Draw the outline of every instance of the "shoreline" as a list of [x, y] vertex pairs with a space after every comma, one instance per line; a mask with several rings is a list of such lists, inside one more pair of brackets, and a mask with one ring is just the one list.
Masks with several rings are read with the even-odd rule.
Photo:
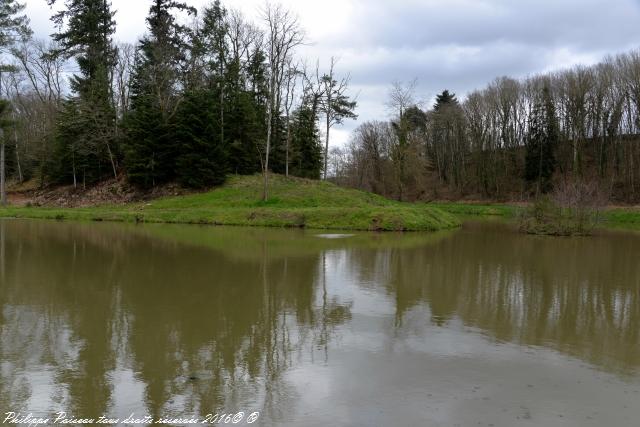
[[207, 192], [167, 196], [145, 201], [141, 200], [124, 203], [107, 203], [86, 207], [58, 207], [10, 206], [0, 209], [0, 217], [66, 220], [125, 222], [134, 223], [160, 223], [297, 228], [326, 230], [385, 231], [438, 231], [457, 228], [462, 224], [455, 216], [429, 205], [405, 203], [389, 200], [371, 193], [339, 187], [331, 183], [276, 175], [271, 176], [270, 200], [261, 201], [262, 177], [255, 176], [230, 177], [226, 184]]
[[[515, 218], [527, 203], [520, 202], [444, 201], [422, 202], [398, 202], [374, 194], [342, 187], [326, 182], [287, 177], [272, 174], [272, 198], [266, 202], [260, 201], [261, 176], [231, 176], [225, 185], [208, 191], [184, 193], [174, 187], [162, 189], [157, 197], [141, 192], [138, 199], [105, 201], [96, 197], [94, 202], [87, 195], [93, 192], [101, 196], [112, 193], [114, 188], [120, 194], [132, 191], [117, 182], [106, 182], [103, 188], [95, 187], [86, 191], [67, 195], [59, 188], [52, 189], [51, 193], [64, 202], [77, 202], [78, 198], [84, 203], [79, 206], [31, 206], [36, 200], [27, 193], [10, 191], [9, 200], [15, 204], [0, 209], [0, 218], [16, 218], [143, 223], [153, 223], [300, 228], [324, 230], [381, 231], [436, 231], [456, 228], [468, 219]], [[602, 211], [600, 229], [640, 230], [640, 207], [624, 206], [609, 206]]]

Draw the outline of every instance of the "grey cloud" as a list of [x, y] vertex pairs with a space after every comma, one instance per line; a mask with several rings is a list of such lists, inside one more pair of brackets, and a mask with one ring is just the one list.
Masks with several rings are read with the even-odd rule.
[[341, 66], [350, 71], [358, 83], [371, 85], [396, 80], [410, 80], [414, 78], [441, 86], [445, 85], [467, 87], [472, 84], [481, 84], [499, 75], [522, 75], [546, 65], [542, 53], [523, 50], [520, 46], [500, 43], [480, 49], [455, 46], [443, 46], [418, 50], [407, 49], [395, 50], [377, 49], [360, 53], [344, 54]]
[[326, 51], [339, 51], [341, 59], [340, 68], [351, 72], [353, 84], [360, 89], [361, 119], [385, 118], [383, 106], [391, 82], [395, 80], [408, 81], [414, 78], [419, 78], [418, 97], [430, 101], [434, 95], [446, 88], [459, 94], [461, 98], [470, 91], [483, 87], [496, 78], [504, 75], [519, 78], [572, 65], [577, 62], [594, 63], [606, 55], [625, 51], [640, 46], [640, 2], [628, 0], [554, 0], [484, 0], [418, 1], [356, 0], [356, 7], [350, 27], [342, 33], [334, 34], [319, 42]]
[[640, 8], [637, 2], [630, 0], [605, 1], [601, 0], [493, 0], [407, 1], [389, 2], [385, 0], [356, 0], [357, 7], [348, 34], [337, 34], [329, 40], [333, 43], [346, 37], [360, 46], [374, 45], [392, 48], [455, 44], [467, 46], [480, 46], [498, 41], [529, 45], [548, 46], [571, 45], [577, 47], [599, 47], [628, 42], [631, 37], [637, 41], [639, 32], [637, 23], [640, 19]]
[[[430, 101], [435, 94], [446, 88], [457, 93], [461, 98], [471, 90], [484, 87], [498, 76], [521, 77], [571, 65], [577, 62], [594, 63], [607, 54], [621, 52], [640, 46], [640, 1], [634, 0], [345, 0], [349, 7], [335, 13], [348, 13], [348, 26], [314, 41], [314, 45], [304, 48], [304, 53], [311, 61], [320, 56], [322, 65], [327, 65], [330, 55], [341, 57], [337, 71], [352, 74], [352, 93], [359, 94], [359, 121], [388, 118], [384, 105], [390, 84], [394, 80], [406, 81], [419, 78], [418, 98]], [[133, 39], [144, 32], [147, 0], [115, 0], [114, 5], [118, 8], [119, 34], [122, 38]], [[50, 34], [49, 11], [44, 0], [26, 0], [40, 38]], [[291, 6], [299, 12], [305, 9], [307, 2], [297, 1]], [[348, 121], [342, 129], [351, 130], [357, 123]], [[205, 0], [187, 0], [190, 4], [201, 6]], [[237, 7], [232, 0], [222, 0], [228, 6]]]

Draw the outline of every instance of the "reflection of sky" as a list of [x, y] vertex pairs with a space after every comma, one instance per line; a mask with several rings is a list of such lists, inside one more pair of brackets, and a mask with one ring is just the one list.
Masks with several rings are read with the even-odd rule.
[[[292, 426], [303, 420], [305, 426], [326, 425], [312, 420], [330, 419], [339, 420], [339, 425], [390, 426], [402, 420], [403, 425], [493, 425], [498, 426], [527, 425], [599, 426], [604, 424], [628, 426], [640, 413], [633, 403], [639, 397], [637, 384], [624, 382], [614, 375], [594, 372], [593, 368], [580, 361], [540, 347], [529, 347], [497, 342], [481, 330], [467, 326], [456, 316], [441, 327], [431, 323], [431, 312], [427, 304], [421, 304], [404, 313], [401, 328], [395, 328], [395, 300], [374, 283], [359, 281], [359, 272], [349, 261], [348, 250], [326, 251], [326, 286], [329, 294], [343, 301], [353, 301], [351, 322], [340, 328], [339, 343], [331, 350], [329, 364], [307, 364], [287, 372], [286, 379], [301, 392]], [[515, 301], [524, 304], [521, 283], [514, 283]]]
[[425, 304], [415, 307], [404, 314], [401, 328], [394, 327], [395, 303], [392, 296], [373, 288], [371, 283], [359, 283], [357, 272], [348, 267], [347, 250], [326, 253], [327, 287], [330, 295], [339, 295], [341, 300], [353, 300], [352, 321], [340, 328], [340, 338], [329, 354], [329, 363], [314, 364], [308, 363], [287, 372], [286, 379], [301, 391], [294, 416], [287, 425], [298, 425], [302, 419], [305, 426], [327, 425], [317, 420], [340, 420], [336, 425], [361, 426], [391, 426], [402, 420], [403, 425], [487, 425], [504, 426], [521, 425], [602, 426], [604, 421], [610, 425], [628, 425], [639, 413], [633, 402], [638, 398], [638, 385], [623, 382], [614, 375], [594, 372], [593, 368], [577, 360], [540, 347], [529, 347], [497, 342], [482, 331], [466, 326], [459, 318], [453, 318], [443, 326], [432, 325], [430, 308]]
[[[291, 308], [279, 305], [282, 294], [274, 293], [274, 307], [279, 307], [274, 320], [278, 337], [287, 336], [274, 345], [275, 356], [286, 358], [273, 364], [282, 371], [269, 378], [263, 365], [257, 378], [250, 378], [239, 364], [231, 374], [223, 410], [263, 410], [262, 425], [428, 426], [493, 424], [497, 426], [539, 425], [560, 426], [629, 426], [640, 417], [640, 386], [637, 375], [617, 376], [615, 367], [590, 365], [586, 360], [568, 356], [581, 353], [522, 343], [499, 341], [491, 323], [477, 323], [464, 314], [459, 300], [453, 300], [457, 310], [443, 322], [434, 322], [432, 306], [436, 293], [410, 294], [399, 317], [398, 264], [404, 274], [412, 268], [421, 274], [422, 261], [434, 262], [431, 255], [420, 248], [411, 250], [347, 248], [326, 250], [312, 256], [313, 321], [299, 320]], [[2, 376], [0, 403], [20, 402], [23, 410], [39, 413], [66, 408], [70, 398], [61, 376], [77, 368], [84, 342], [75, 338], [65, 314], [43, 313], [42, 307], [24, 300], [22, 304], [4, 304], [0, 326], [0, 372]], [[109, 389], [108, 416], [124, 418], [132, 413], [142, 417], [150, 411], [145, 382], [131, 347], [135, 312], [128, 313], [119, 287], [114, 296], [111, 345], [116, 363], [107, 370]], [[475, 280], [484, 284], [501, 283], [501, 287], [477, 286], [477, 294], [454, 295], [472, 300], [472, 317], [476, 310], [504, 310], [516, 329], [532, 328], [527, 317], [527, 301], [531, 304], [531, 288], [536, 285], [515, 262], [511, 273], [501, 264], [493, 270], [490, 262], [482, 258]], [[207, 387], [213, 376], [210, 362], [216, 351], [215, 336], [208, 342], [199, 342], [191, 355], [182, 347], [179, 325], [175, 325], [175, 353], [160, 355], [178, 364], [179, 378], [170, 378], [164, 386], [171, 397], [161, 407], [166, 415], [198, 414], [203, 409], [196, 389]], [[611, 291], [615, 325], [631, 302], [629, 292]], [[559, 294], [567, 288], [551, 286], [549, 294], [554, 302], [546, 315], [554, 318], [551, 326], [562, 322]], [[323, 312], [348, 306], [348, 315], [327, 326]], [[293, 292], [285, 276], [276, 276], [284, 281], [277, 291]], [[424, 291], [430, 284], [406, 283], [410, 290]], [[508, 307], [481, 306], [483, 302], [507, 301]], [[569, 338], [555, 337], [560, 344], [575, 345]], [[241, 337], [238, 352], [253, 337]], [[194, 373], [199, 380], [191, 383], [188, 377]], [[272, 361], [263, 351], [264, 365]], [[422, 274], [406, 276], [422, 281]], [[582, 288], [590, 290], [590, 283], [581, 283]], [[207, 257], [221, 255], [206, 251]], [[291, 257], [289, 267], [299, 260]]]
[[4, 305], [2, 312], [6, 324], [0, 329], [0, 369], [3, 384], [0, 385], [0, 392], [6, 392], [12, 405], [7, 411], [28, 411], [38, 415], [46, 415], [50, 409], [62, 410], [62, 404], [68, 397], [67, 390], [59, 385], [58, 378], [60, 374], [58, 364], [71, 363], [78, 358], [80, 344], [71, 340], [71, 332], [64, 319], [51, 319], [44, 317], [38, 308], [24, 305]]
[[[598, 426], [607, 425], [631, 426], [639, 410], [633, 406], [637, 398], [633, 386], [622, 383], [609, 374], [594, 374], [590, 368], [549, 351], [527, 350], [511, 345], [496, 346], [484, 338], [448, 326], [441, 334], [449, 342], [451, 351], [446, 356], [439, 351], [433, 352], [427, 348], [443, 344], [436, 334], [426, 334], [429, 344], [401, 351], [370, 351], [350, 346], [337, 348], [331, 352], [332, 362], [329, 366], [312, 365], [290, 371], [286, 378], [306, 393], [298, 403], [297, 413], [306, 414], [311, 426], [323, 424], [312, 421], [332, 417], [340, 421], [339, 425], [393, 426], [401, 418], [404, 425], [493, 425], [499, 426], [526, 425]], [[474, 354], [466, 353], [469, 348], [474, 348]]]
[[131, 367], [123, 366], [119, 364], [114, 372], [110, 375], [112, 383], [114, 386], [112, 394], [111, 411], [111, 416], [123, 419], [127, 419], [133, 412], [136, 416], [143, 417], [147, 415], [147, 411], [144, 402], [144, 396], [145, 386], [143, 382], [136, 379], [136, 374]]

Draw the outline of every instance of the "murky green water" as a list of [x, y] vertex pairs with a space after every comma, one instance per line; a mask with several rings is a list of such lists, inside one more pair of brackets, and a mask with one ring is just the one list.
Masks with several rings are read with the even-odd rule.
[[445, 234], [323, 235], [309, 231], [39, 222], [8, 220], [0, 222], [0, 413], [11, 411], [45, 417], [61, 410], [74, 417], [90, 418], [163, 417], [204, 417], [210, 413], [260, 412], [255, 426], [637, 426], [640, 421], [640, 235], [616, 233], [589, 238], [559, 239], [522, 236], [501, 225], [476, 225]]

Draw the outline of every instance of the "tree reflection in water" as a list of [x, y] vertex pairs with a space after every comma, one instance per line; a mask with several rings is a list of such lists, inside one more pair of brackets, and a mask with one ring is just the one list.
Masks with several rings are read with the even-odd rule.
[[[279, 408], [290, 407], [297, 393], [282, 381], [283, 374], [300, 357], [320, 351], [325, 355], [333, 330], [350, 318], [349, 303], [320, 296], [321, 253], [295, 257], [294, 263], [286, 256], [270, 257], [270, 240], [261, 241], [260, 250], [249, 257], [236, 257], [212, 250], [147, 237], [116, 227], [15, 222], [1, 235], [6, 238], [1, 301], [3, 308], [0, 358], [3, 362], [2, 406], [43, 413], [58, 408], [76, 414], [111, 414], [118, 392], [114, 388], [115, 372], [130, 369], [135, 373], [135, 380], [144, 384], [145, 408], [133, 408], [156, 417], [186, 414], [205, 414], [226, 408], [253, 408], [277, 419]], [[33, 394], [34, 388], [51, 391], [51, 396]], [[45, 387], [39, 386], [45, 375]], [[123, 409], [119, 416], [129, 415]], [[34, 369], [43, 375], [33, 375]]]
[[[305, 391], [288, 381], [288, 374], [306, 364], [330, 364], [333, 350], [354, 324], [354, 303], [364, 296], [380, 307], [390, 302], [392, 315], [389, 329], [380, 332], [392, 341], [458, 320], [495, 340], [530, 346], [545, 346], [616, 373], [633, 372], [640, 366], [640, 238], [632, 235], [605, 235], [587, 239], [555, 239], [528, 237], [485, 226], [442, 235], [361, 235], [343, 241], [318, 239], [308, 232], [186, 227], [132, 227], [104, 224], [67, 224], [0, 220], [0, 376], [0, 406], [44, 415], [59, 409], [83, 416], [127, 416], [132, 412], [160, 416], [200, 415], [223, 410], [257, 410], [270, 420], [284, 419]], [[412, 320], [414, 310], [424, 310], [429, 315]]]

